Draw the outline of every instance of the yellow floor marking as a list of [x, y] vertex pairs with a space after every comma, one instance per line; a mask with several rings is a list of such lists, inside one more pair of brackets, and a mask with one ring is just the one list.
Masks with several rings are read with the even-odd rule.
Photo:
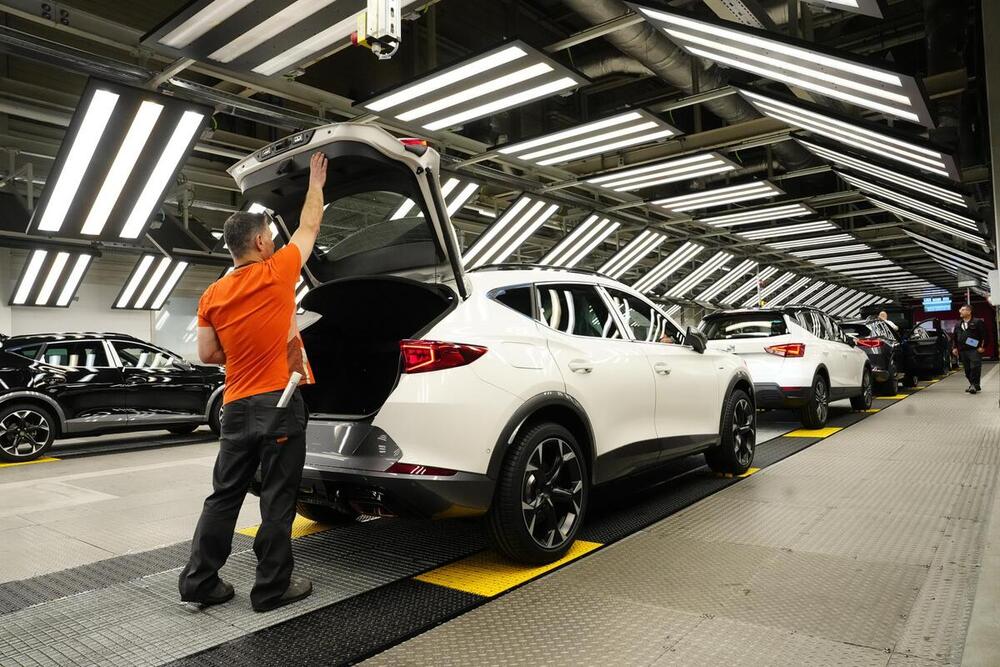
[[[759, 472], [760, 468], [750, 467], [745, 473], [734, 476], [737, 478], [745, 478], [757, 472]], [[724, 478], [733, 478], [734, 475], [727, 473], [714, 473], [714, 476]]]
[[529, 566], [511, 562], [495, 551], [487, 550], [416, 576], [416, 580], [487, 597], [492, 597], [539, 576], [602, 546], [598, 543], [577, 540], [571, 547], [565, 556], [556, 562], [539, 566]]
[[897, 395], [881, 396], [877, 396], [873, 398], [883, 400], [900, 400], [908, 397], [908, 394], [895, 394]]
[[[293, 540], [302, 537], [327, 530], [330, 526], [325, 524], [307, 519], [297, 514], [293, 522], [291, 536]], [[237, 533], [253, 537], [257, 536], [260, 524], [237, 530]]]
[[30, 461], [21, 462], [13, 463], [0, 463], [0, 468], [20, 466], [42, 463], [53, 462], [61, 460], [55, 457], [43, 457]]
[[928, 381], [928, 384], [932, 384], [936, 383], [940, 381], [939, 379], [933, 379]]
[[799, 429], [785, 434], [786, 437], [821, 438], [825, 438], [844, 429], [841, 427], [825, 427], [827, 428], [813, 429]]
[[863, 411], [863, 412], [870, 413], [876, 413], [880, 411], [882, 409], [876, 408], [871, 408]]

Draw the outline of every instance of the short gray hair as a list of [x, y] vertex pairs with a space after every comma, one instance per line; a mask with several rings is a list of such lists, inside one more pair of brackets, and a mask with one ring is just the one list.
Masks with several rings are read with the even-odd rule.
[[245, 256], [251, 251], [253, 238], [259, 233], [265, 232], [268, 228], [268, 217], [262, 213], [253, 213], [242, 211], [233, 214], [225, 221], [223, 231], [224, 240], [232, 256], [237, 259]]

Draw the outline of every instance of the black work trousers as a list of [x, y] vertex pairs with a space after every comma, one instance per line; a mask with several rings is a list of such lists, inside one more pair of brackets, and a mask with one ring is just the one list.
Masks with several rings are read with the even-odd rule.
[[971, 386], [980, 389], [982, 362], [982, 356], [976, 349], [966, 347], [966, 349], [961, 350], [959, 354], [962, 365], [966, 376]]
[[291, 546], [291, 531], [305, 457], [305, 427], [308, 420], [307, 409], [298, 390], [286, 408], [276, 408], [281, 392], [277, 391], [236, 400], [225, 405], [221, 423], [221, 441], [213, 475], [213, 493], [206, 499], [194, 535], [189, 562], [180, 575], [179, 588], [182, 600], [198, 600], [210, 592], [218, 581], [218, 572], [229, 556], [236, 522], [250, 484], [259, 466], [262, 474], [260, 500], [261, 522], [253, 545], [257, 558], [256, 580], [250, 595], [253, 606], [265, 605], [280, 598], [288, 587], [294, 564]]

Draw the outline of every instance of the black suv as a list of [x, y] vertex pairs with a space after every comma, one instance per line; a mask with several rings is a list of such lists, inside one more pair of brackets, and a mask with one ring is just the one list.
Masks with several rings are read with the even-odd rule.
[[220, 367], [191, 364], [173, 353], [128, 335], [108, 333], [74, 333], [70, 334], [34, 334], [0, 339], [0, 462], [24, 462], [42, 456], [51, 446], [55, 438], [123, 431], [165, 429], [177, 434], [188, 433], [206, 423], [218, 435], [224, 373]]

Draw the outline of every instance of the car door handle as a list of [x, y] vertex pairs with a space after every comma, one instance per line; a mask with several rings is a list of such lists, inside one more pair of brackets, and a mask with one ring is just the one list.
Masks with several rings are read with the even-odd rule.
[[588, 374], [592, 372], [593, 366], [591, 362], [580, 360], [569, 361], [568, 366], [572, 372], [583, 374]]
[[654, 364], [654, 371], [658, 374], [666, 376], [671, 374], [671, 368], [666, 364], [661, 362]]

